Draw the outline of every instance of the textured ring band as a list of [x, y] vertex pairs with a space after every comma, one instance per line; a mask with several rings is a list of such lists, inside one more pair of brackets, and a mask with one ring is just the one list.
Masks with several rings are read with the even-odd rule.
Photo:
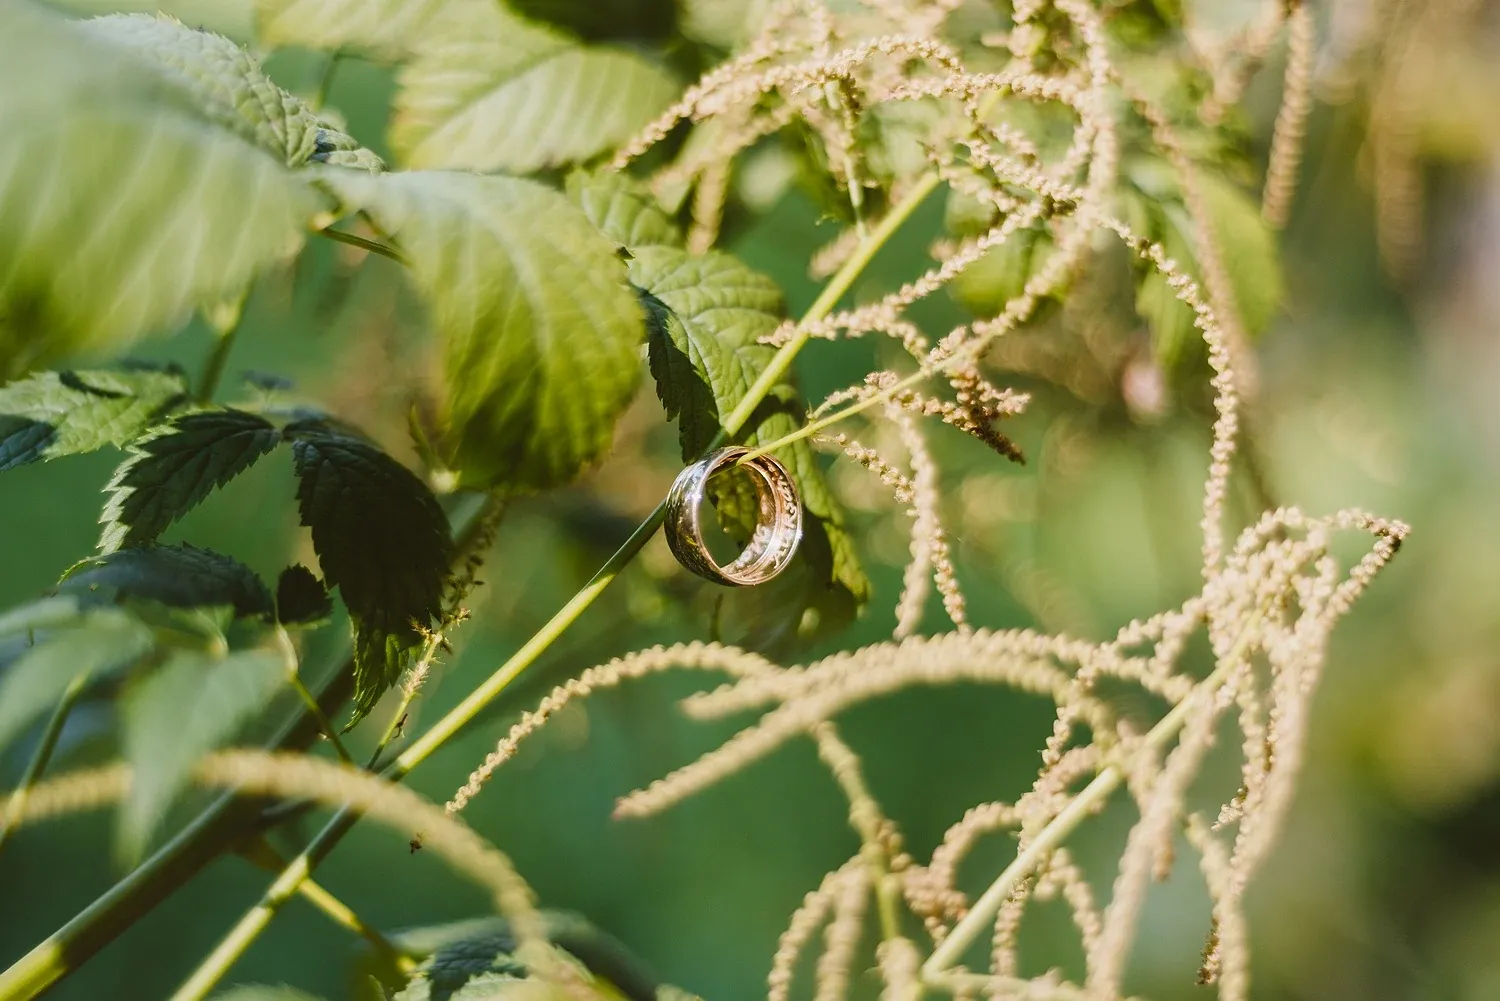
[[768, 453], [757, 456], [740, 465], [754, 484], [758, 508], [757, 524], [747, 546], [732, 562], [721, 565], [710, 555], [702, 533], [702, 504], [709, 478], [735, 465], [750, 449], [730, 446], [714, 452], [683, 469], [668, 494], [665, 525], [669, 547], [679, 562], [697, 575], [723, 585], [742, 586], [764, 583], [778, 575], [791, 561], [802, 536], [802, 505], [794, 482], [786, 468]]

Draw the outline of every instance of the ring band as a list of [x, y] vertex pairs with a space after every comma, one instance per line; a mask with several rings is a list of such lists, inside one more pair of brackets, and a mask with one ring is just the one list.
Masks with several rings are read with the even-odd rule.
[[667, 541], [674, 556], [690, 571], [713, 582], [731, 586], [750, 586], [771, 580], [789, 565], [802, 536], [802, 505], [794, 482], [785, 466], [767, 453], [755, 457], [741, 464], [755, 486], [758, 509], [757, 523], [749, 543], [733, 561], [720, 566], [710, 554], [703, 537], [701, 519], [706, 486], [711, 477], [733, 466], [751, 450], [741, 446], [720, 449], [686, 467], [677, 477], [667, 497], [665, 522]]

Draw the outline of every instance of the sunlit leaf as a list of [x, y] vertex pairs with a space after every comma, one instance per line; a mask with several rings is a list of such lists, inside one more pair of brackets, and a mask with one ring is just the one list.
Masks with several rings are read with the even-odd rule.
[[276, 85], [263, 71], [257, 60], [236, 43], [220, 35], [190, 28], [173, 18], [135, 14], [117, 14], [82, 22], [79, 28], [103, 42], [122, 47], [195, 95], [206, 113], [223, 126], [244, 136], [293, 167], [313, 161], [331, 162], [377, 170], [384, 168], [380, 159], [314, 113], [305, 102]]
[[26, 0], [0, 3], [0, 236], [0, 374], [15, 374], [65, 355], [122, 348], [151, 330], [180, 324], [194, 307], [239, 295], [257, 272], [294, 254], [301, 245], [305, 224], [321, 207], [315, 192], [273, 156], [218, 124], [189, 91], [115, 46], [100, 43], [85, 30], [44, 13]]
[[685, 243], [681, 233], [668, 216], [654, 203], [646, 192], [626, 175], [611, 171], [588, 172], [579, 170], [571, 173], [566, 180], [566, 194], [602, 233], [626, 248], [659, 245], [681, 247]]
[[[87, 614], [62, 627], [38, 636], [36, 644], [11, 664], [0, 678], [0, 751], [10, 744], [23, 729], [54, 708], [77, 677], [101, 677], [130, 666], [151, 648], [152, 632], [129, 615], [114, 609], [101, 609]], [[46, 624], [34, 619], [36, 629]]]
[[406, 164], [419, 168], [446, 167], [523, 173], [589, 158], [626, 140], [670, 103], [681, 87], [667, 71], [633, 50], [584, 45], [564, 33], [510, 13], [493, 0], [453, 0], [428, 24], [412, 58], [399, 72], [390, 141]]
[[101, 519], [104, 525], [99, 548], [105, 553], [154, 541], [166, 527], [192, 509], [211, 492], [254, 464], [280, 442], [280, 432], [262, 417], [238, 410], [200, 412], [179, 417], [130, 445], [132, 454], [119, 468], [106, 488], [110, 496]]
[[0, 471], [37, 461], [97, 450], [107, 445], [119, 447], [133, 439], [174, 406], [187, 400], [187, 386], [180, 371], [142, 369], [113, 371], [42, 372], [0, 387]]
[[328, 180], [348, 203], [363, 208], [399, 242], [444, 338], [444, 457], [467, 485], [543, 489], [565, 483], [609, 448], [616, 419], [631, 399], [639, 377], [639, 346], [644, 334], [644, 318], [614, 248], [564, 196], [533, 181], [445, 172], [415, 172], [371, 176], [349, 171], [327, 171]]
[[433, 495], [420, 479], [372, 443], [316, 422], [289, 425], [286, 431], [292, 442], [302, 523], [311, 529], [314, 546], [327, 583], [338, 588], [356, 628], [354, 724], [367, 715], [387, 688], [397, 680], [410, 655], [422, 643], [423, 631], [439, 613], [451, 547], [447, 518]]
[[130, 795], [121, 810], [121, 852], [127, 860], [137, 858], [160, 823], [172, 801], [185, 785], [196, 760], [229, 740], [263, 709], [287, 678], [279, 654], [255, 649], [219, 657], [204, 652], [181, 650], [129, 690], [123, 702], [122, 744], [133, 773]]
[[270, 46], [295, 45], [310, 48], [358, 53], [388, 61], [395, 61], [406, 55], [421, 38], [429, 21], [449, 0], [255, 0], [259, 40]]
[[178, 608], [206, 608], [231, 606], [240, 617], [269, 617], [274, 612], [271, 593], [251, 569], [228, 556], [184, 544], [167, 546], [153, 545], [130, 548], [84, 560], [70, 569], [58, 587], [65, 592], [107, 598], [136, 598]]

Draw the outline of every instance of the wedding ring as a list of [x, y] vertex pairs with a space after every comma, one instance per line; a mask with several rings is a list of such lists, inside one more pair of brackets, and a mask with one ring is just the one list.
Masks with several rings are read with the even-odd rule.
[[783, 464], [768, 454], [759, 455], [739, 465], [754, 484], [758, 509], [757, 523], [748, 544], [734, 560], [721, 566], [711, 555], [703, 538], [701, 518], [706, 486], [711, 477], [736, 465], [750, 450], [743, 447], [725, 447], [684, 468], [675, 481], [667, 498], [665, 527], [669, 548], [681, 564], [692, 572], [713, 582], [731, 586], [755, 585], [771, 580], [789, 565], [802, 536], [802, 505], [794, 482]]

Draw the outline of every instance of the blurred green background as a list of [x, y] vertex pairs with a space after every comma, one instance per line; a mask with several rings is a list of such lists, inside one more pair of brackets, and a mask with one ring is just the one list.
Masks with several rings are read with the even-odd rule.
[[[1256, 998], [1500, 998], [1500, 377], [1500, 176], [1486, 119], [1447, 145], [1424, 146], [1425, 254], [1400, 282], [1381, 267], [1366, 151], [1368, 107], [1357, 98], [1314, 111], [1306, 168], [1284, 249], [1290, 306], [1261, 342], [1263, 394], [1254, 424], [1272, 497], [1316, 514], [1354, 505], [1415, 526], [1399, 558], [1336, 633], [1291, 825], [1251, 896]], [[484, 790], [464, 818], [514, 857], [547, 906], [578, 910], [640, 952], [664, 978], [715, 1000], [758, 994], [779, 934], [804, 893], [857, 849], [836, 787], [802, 742], [657, 818], [611, 821], [614, 799], [710, 749], [735, 728], [685, 721], [673, 703], [700, 679], [674, 675], [607, 693], [563, 714]], [[1208, 424], [1191, 391], [1152, 423], [1136, 422], [1118, 402], [1091, 403], [1024, 380], [1038, 398], [1009, 428], [1031, 458], [1016, 468], [941, 427], [929, 433], [944, 468], [945, 511], [973, 620], [988, 627], [1035, 625], [1103, 639], [1128, 619], [1178, 604], [1197, 590], [1197, 510]], [[621, 456], [560, 495], [517, 502], [508, 513], [456, 655], [419, 702], [408, 732], [436, 718], [493, 669], [580, 586], [664, 491], [676, 469], [675, 436], [648, 389], [621, 427]], [[423, 322], [385, 259], [359, 264], [347, 248], [316, 243], [292, 271], [262, 281], [229, 369], [278, 373], [404, 453], [403, 378]], [[968, 806], [1029, 787], [1052, 713], [1042, 701], [997, 689], [914, 690], [850, 713], [844, 735], [864, 757], [873, 789], [921, 859]], [[707, 637], [710, 594], [677, 569], [660, 539], [500, 703], [410, 779], [417, 790], [444, 801], [516, 717], [552, 685], [600, 661], [649, 644]], [[52, 992], [58, 999], [157, 999], [170, 991], [269, 882], [246, 862], [225, 858]], [[0, 608], [35, 597], [96, 543], [99, 495], [116, 458], [100, 454], [12, 471], [0, 479]], [[0, 860], [0, 963], [11, 962], [115, 881], [108, 817], [99, 814], [24, 830]], [[377, 926], [396, 929], [482, 914], [486, 899], [397, 836], [362, 824], [319, 871], [321, 881]], [[307, 550], [296, 521], [289, 468], [265, 461], [168, 533], [236, 556], [266, 574]], [[1163, 999], [1203, 997], [1193, 981], [1209, 915], [1195, 864], [1185, 851], [1171, 879], [1152, 890], [1131, 982], [1135, 992]], [[303, 903], [295, 900], [233, 971], [233, 981], [288, 982], [332, 999], [353, 991], [356, 945]], [[838, 469], [833, 477], [851, 508], [877, 595], [861, 621], [807, 656], [888, 636], [905, 553], [904, 521], [861, 469]], [[782, 283], [794, 315], [816, 294], [804, 262], [837, 231], [795, 190], [760, 215], [733, 222], [729, 248]], [[378, 152], [390, 83], [383, 71], [353, 61], [341, 68], [330, 102]], [[854, 294], [866, 299], [923, 270], [943, 219], [938, 199], [879, 258]], [[858, 380], [878, 355], [875, 344], [812, 345], [798, 362], [810, 398]], [[1023, 933], [1023, 972], [1080, 968], [1080, 951], [1060, 913], [1041, 907]], [[1073, 839], [1095, 888], [1105, 893], [1131, 812], [1118, 804]], [[79, 711], [68, 727], [60, 768], [110, 759], [115, 751], [107, 702]], [[210, 344], [198, 323], [140, 352], [197, 369]], [[271, 60], [272, 76], [292, 89], [314, 87], [320, 64], [292, 53]], [[982, 888], [1013, 847], [993, 838], [964, 867], [965, 886]], [[929, 333], [941, 334], [965, 315], [943, 297], [918, 311]], [[1274, 68], [1251, 97], [1263, 138], [1274, 112]], [[31, 749], [25, 741], [0, 757], [0, 787], [13, 786]], [[279, 844], [289, 851], [316, 830], [317, 816], [289, 829]]]

